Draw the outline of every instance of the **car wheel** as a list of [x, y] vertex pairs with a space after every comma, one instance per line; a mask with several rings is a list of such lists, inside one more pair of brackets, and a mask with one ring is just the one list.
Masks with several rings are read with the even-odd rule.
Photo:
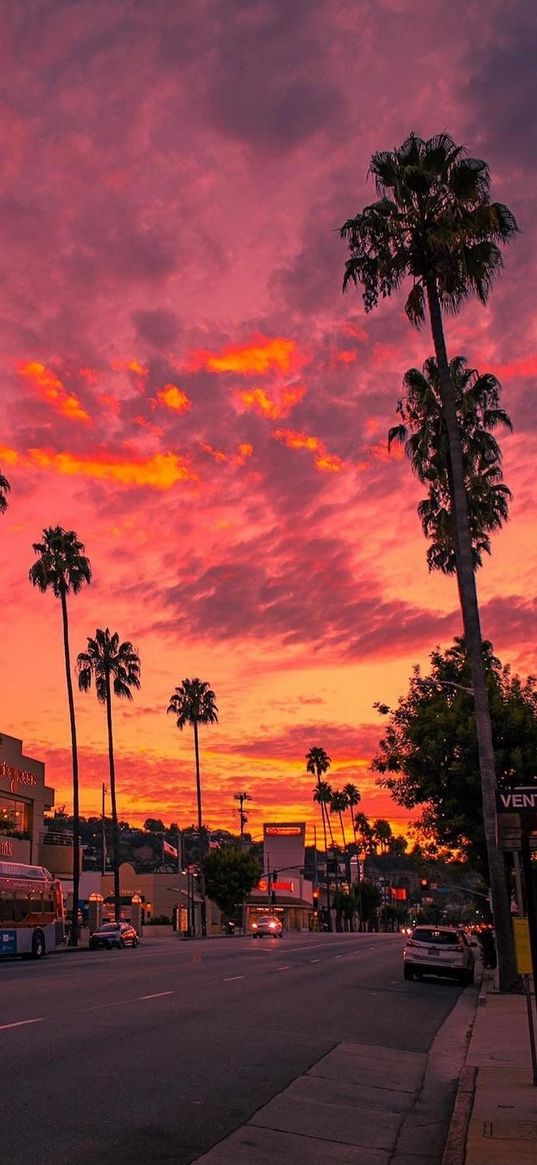
[[408, 966], [404, 966], [403, 973], [404, 980], [408, 981], [412, 981], [414, 977], [414, 973], [412, 969]]
[[32, 940], [32, 957], [36, 959], [43, 958], [46, 953], [46, 947], [44, 935], [39, 929], [34, 934]]

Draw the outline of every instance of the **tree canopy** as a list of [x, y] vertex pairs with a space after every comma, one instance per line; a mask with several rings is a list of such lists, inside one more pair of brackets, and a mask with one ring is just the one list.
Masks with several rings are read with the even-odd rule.
[[262, 872], [260, 863], [252, 854], [237, 847], [223, 847], [211, 852], [205, 859], [203, 863], [206, 893], [217, 905], [225, 917], [229, 917], [237, 906], [241, 906], [252, 889], [258, 882]]
[[[424, 807], [420, 823], [440, 846], [460, 851], [477, 868], [483, 871], [487, 869], [473, 698], [470, 675], [463, 638], [457, 638], [452, 646], [443, 652], [438, 647], [430, 654], [431, 668], [428, 675], [422, 675], [419, 665], [414, 668], [407, 695], [401, 697], [395, 711], [382, 704], [376, 705], [380, 713], [390, 718], [370, 767], [380, 775], [378, 783], [389, 790], [397, 803], [405, 808]], [[537, 746], [537, 682], [533, 676], [523, 680], [493, 654], [491, 643], [484, 642], [483, 654], [490, 703], [497, 773], [499, 785], [528, 783], [534, 777]]]

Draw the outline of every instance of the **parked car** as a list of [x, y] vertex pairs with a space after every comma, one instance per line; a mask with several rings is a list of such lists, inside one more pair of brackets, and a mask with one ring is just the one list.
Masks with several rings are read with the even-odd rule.
[[91, 934], [89, 941], [89, 946], [91, 950], [100, 949], [125, 948], [128, 944], [135, 948], [139, 942], [139, 937], [137, 931], [130, 923], [124, 922], [105, 922]]
[[281, 921], [276, 915], [259, 915], [251, 924], [252, 934], [254, 938], [260, 938], [267, 934], [270, 937], [275, 937], [282, 938], [283, 926]]
[[420, 978], [425, 975], [456, 977], [461, 984], [473, 983], [475, 958], [462, 929], [444, 926], [418, 926], [413, 931], [405, 946], [403, 954], [403, 974], [405, 980], [411, 980], [415, 977]]

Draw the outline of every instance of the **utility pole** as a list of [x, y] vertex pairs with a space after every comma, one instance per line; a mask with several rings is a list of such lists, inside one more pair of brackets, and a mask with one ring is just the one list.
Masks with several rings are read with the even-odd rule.
[[101, 810], [102, 828], [102, 875], [106, 875], [106, 837], [105, 814], [105, 798], [107, 790], [107, 787], [103, 781], [102, 786], [102, 806]]
[[252, 800], [252, 797], [247, 792], [244, 791], [234, 794], [234, 799], [239, 801], [240, 838], [241, 849], [244, 845], [244, 827], [248, 820], [247, 815], [244, 810], [244, 802]]

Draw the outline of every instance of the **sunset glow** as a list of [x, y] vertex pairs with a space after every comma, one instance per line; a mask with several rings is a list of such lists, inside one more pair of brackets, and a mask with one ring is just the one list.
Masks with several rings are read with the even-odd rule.
[[[237, 2], [90, 4], [77, 0], [39, 4], [38, 30], [29, 35], [25, 3], [5, 6], [5, 101], [0, 110], [5, 146], [2, 176], [2, 369], [0, 470], [11, 486], [0, 522], [0, 575], [3, 586], [1, 731], [23, 739], [25, 751], [44, 760], [57, 805], [73, 803], [60, 603], [29, 586], [32, 545], [49, 525], [75, 530], [92, 564], [93, 582], [68, 599], [73, 658], [99, 626], [132, 641], [141, 657], [141, 687], [132, 701], [114, 701], [119, 817], [139, 824], [150, 814], [188, 827], [197, 815], [192, 732], [179, 732], [166, 712], [171, 691], [187, 676], [200, 676], [215, 690], [219, 721], [200, 730], [204, 818], [209, 826], [238, 829], [236, 790], [248, 790], [248, 829], [259, 838], [264, 820], [301, 820], [321, 824], [304, 758], [313, 745], [328, 751], [332, 786], [356, 783], [366, 815], [387, 817], [403, 832], [410, 817], [379, 788], [368, 766], [385, 724], [374, 703], [393, 705], [407, 689], [413, 665], [462, 632], [456, 582], [429, 571], [416, 507], [424, 494], [400, 445], [386, 448], [407, 368], [420, 368], [433, 351], [429, 327], [413, 329], [404, 315], [406, 284], [366, 314], [359, 291], [341, 292], [347, 250], [338, 228], [376, 197], [367, 173], [371, 154], [400, 144], [412, 128], [425, 137], [444, 130], [491, 166], [493, 197], [511, 207], [521, 227], [485, 308], [473, 298], [445, 321], [448, 352], [498, 376], [514, 433], [499, 432], [512, 514], [477, 576], [484, 634], [502, 660], [524, 676], [537, 670], [534, 383], [536, 378], [534, 168], [527, 98], [535, 83], [529, 44], [535, 6], [517, 1], [518, 25], [498, 0], [489, 0], [485, 36], [479, 7], [381, 0], [376, 4]], [[101, 784], [107, 781], [106, 718], [95, 697], [76, 693], [82, 812], [99, 813]]]

